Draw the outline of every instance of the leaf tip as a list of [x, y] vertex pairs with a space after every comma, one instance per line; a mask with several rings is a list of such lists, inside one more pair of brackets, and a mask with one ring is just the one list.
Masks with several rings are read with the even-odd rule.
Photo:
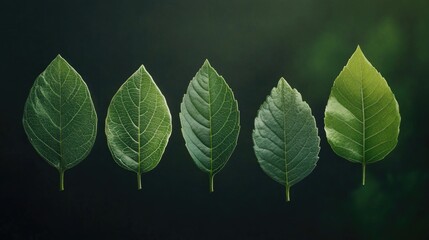
[[64, 65], [68, 67], [72, 67], [64, 57], [59, 54], [57, 54], [57, 55], [52, 61], [50, 64], [50, 65], [55, 64]]
[[278, 83], [277, 88], [278, 88], [282, 89], [286, 87], [287, 88], [293, 89], [292, 88], [289, 84], [284, 77], [281, 77]]
[[138, 69], [137, 71], [140, 72], [144, 71], [142, 72], [147, 72], [146, 68], [145, 68], [144, 64], [141, 64]]
[[359, 44], [358, 43], [356, 50], [357, 52], [357, 50], [361, 51], [361, 48]]
[[211, 65], [208, 59], [205, 59], [203, 66], [204, 65], [211, 66]]
[[364, 54], [360, 46], [361, 45], [357, 45], [357, 47], [353, 55], [358, 55], [363, 57], [364, 58], [365, 58]]
[[59, 54], [58, 53], [54, 60], [55, 61], [61, 61], [66, 62], [66, 60]]

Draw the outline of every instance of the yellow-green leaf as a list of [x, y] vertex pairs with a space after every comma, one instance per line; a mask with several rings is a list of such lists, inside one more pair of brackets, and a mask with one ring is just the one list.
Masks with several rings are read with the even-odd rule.
[[376, 162], [383, 159], [386, 155], [394, 149], [397, 143], [401, 118], [397, 101], [386, 81], [382, 76], [371, 64], [364, 55], [359, 46], [334, 82], [325, 112], [325, 129], [328, 141], [335, 153], [349, 161], [361, 164], [363, 172], [362, 184], [365, 185], [365, 173], [367, 164]]

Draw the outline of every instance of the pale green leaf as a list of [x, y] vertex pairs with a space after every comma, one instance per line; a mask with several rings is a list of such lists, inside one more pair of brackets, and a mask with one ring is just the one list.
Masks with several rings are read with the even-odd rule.
[[150, 75], [142, 65], [119, 89], [112, 99], [108, 109], [105, 126], [105, 131], [107, 138], [108, 145], [114, 159], [118, 165], [137, 174], [138, 189], [141, 189], [141, 174], [149, 171], [155, 168], [160, 161], [163, 154], [172, 131], [171, 119], [171, 115], [164, 97]]
[[365, 185], [365, 173], [366, 165], [383, 159], [386, 155], [394, 149], [398, 140], [400, 121], [399, 107], [394, 95], [391, 90], [386, 81], [376, 69], [371, 64], [366, 58], [358, 46], [346, 65], [334, 82], [325, 112], [325, 129], [328, 141], [335, 153], [344, 158], [352, 162], [362, 164], [363, 173], [362, 184]]
[[47, 162], [58, 170], [60, 174], [60, 190], [64, 190], [64, 172], [73, 167], [86, 158], [91, 150], [95, 140], [97, 128], [97, 118], [94, 106], [87, 86], [79, 74], [59, 54], [39, 76], [34, 83], [26, 102], [24, 110], [23, 123], [25, 131], [30, 141], [36, 150]]
[[213, 178], [225, 165], [230, 157], [236, 146], [240, 127], [238, 105], [231, 90], [225, 81], [206, 60], [202, 67], [191, 81], [181, 104], [180, 118], [182, 129], [182, 133], [186, 143], [186, 146], [192, 158], [198, 167], [203, 171], [209, 174], [210, 191], [213, 191]]
[[290, 197], [289, 191], [291, 187], [300, 181], [312, 172], [316, 165], [318, 158], [320, 140], [315, 120], [307, 103], [303, 101], [301, 95], [296, 89], [292, 89], [285, 79], [281, 78], [276, 87], [272, 89], [271, 93], [266, 100], [261, 106], [255, 120], [255, 128], [253, 132], [253, 138], [255, 154], [263, 171], [274, 180], [285, 186], [286, 196], [286, 200], [289, 201]]

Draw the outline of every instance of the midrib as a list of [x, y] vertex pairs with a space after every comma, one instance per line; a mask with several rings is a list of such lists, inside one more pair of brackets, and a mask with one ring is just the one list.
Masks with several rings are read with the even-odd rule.
[[140, 113], [141, 109], [141, 99], [142, 81], [140, 77], [139, 80], [139, 90], [138, 97], [139, 95], [138, 111], [137, 109], [138, 115], [137, 130], [138, 148], [138, 152], [137, 150], [138, 156], [138, 175], [142, 174], [141, 173], [141, 151], [140, 153], [141, 142], [140, 137], [141, 125], [140, 121], [141, 121]]
[[362, 117], [362, 162], [364, 166], [366, 163], [366, 156], [365, 158], [366, 152], [366, 124], [365, 109], [364, 96], [363, 83], [362, 68], [361, 70], [361, 78], [360, 76], [361, 84], [360, 93], [361, 97], [361, 101]]
[[[288, 171], [287, 162], [288, 164], [287, 155], [287, 148], [286, 129], [286, 111], [285, 106], [286, 106], [285, 102], [284, 89], [284, 84], [282, 84], [282, 86], [280, 90], [282, 102], [283, 121], [283, 134], [284, 140], [283, 138], [284, 146], [284, 150], [285, 168], [285, 183], [286, 191], [288, 191], [289, 185], [288, 175]], [[273, 104], [275, 104], [274, 101]]]
[[[59, 114], [60, 114], [59, 118], [60, 122], [59, 127], [59, 134], [60, 154], [60, 165], [59, 163], [60, 172], [64, 171], [65, 166], [63, 152], [63, 145], [62, 130], [63, 126], [62, 125], [63, 106], [62, 101], [62, 90], [63, 84], [60, 78], [59, 82], [60, 86], [60, 91], [59, 95], [60, 101]], [[66, 80], [65, 78], [64, 82]]]
[[213, 174], [213, 152], [212, 133], [212, 115], [211, 91], [209, 67], [207, 65], [207, 70], [208, 88], [208, 96], [209, 114], [209, 129], [210, 151], [210, 178], [212, 178]]

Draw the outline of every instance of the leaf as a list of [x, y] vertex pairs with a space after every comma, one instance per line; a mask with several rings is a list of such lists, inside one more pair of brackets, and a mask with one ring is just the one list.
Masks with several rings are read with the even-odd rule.
[[135, 172], [137, 176], [138, 189], [141, 189], [141, 174], [149, 171], [155, 168], [160, 161], [165, 149], [172, 131], [171, 116], [168, 106], [164, 97], [150, 75], [142, 65], [119, 89], [112, 99], [107, 112], [105, 131], [109, 148], [116, 163], [127, 170]]
[[318, 158], [320, 140], [316, 123], [309, 106], [302, 98], [300, 94], [296, 89], [292, 89], [285, 79], [281, 78], [278, 83], [277, 87], [273, 88], [270, 94], [260, 108], [255, 121], [255, 128], [253, 131], [254, 150], [260, 165], [264, 172], [274, 180], [285, 186], [286, 194], [286, 200], [290, 202], [290, 196], [289, 191], [291, 187], [300, 181], [312, 172], [316, 165]]
[[36, 150], [47, 162], [58, 170], [60, 174], [60, 190], [64, 190], [64, 172], [73, 167], [86, 158], [92, 148], [95, 141], [97, 126], [97, 118], [94, 106], [87, 86], [81, 77], [72, 66], [67, 63], [59, 54], [38, 77], [35, 81], [31, 89], [24, 108], [23, 125], [26, 133], [31, 143]]
[[395, 148], [398, 140], [400, 121], [399, 106], [391, 90], [386, 81], [365, 57], [359, 46], [334, 82], [325, 112], [325, 129], [328, 141], [335, 153], [344, 158], [350, 161], [362, 164], [363, 173], [362, 184], [365, 185], [365, 174], [366, 164], [372, 163], [381, 160], [390, 152]]
[[192, 158], [198, 167], [204, 172], [209, 173], [209, 180], [210, 192], [214, 192], [213, 185], [213, 178], [225, 165], [236, 147], [240, 128], [239, 123], [239, 116], [238, 105], [231, 90], [225, 81], [210, 64], [207, 59], [196, 75], [191, 81], [188, 87], [187, 92], [184, 96], [181, 105], [180, 119], [182, 128], [182, 133], [186, 143], [186, 146]]

